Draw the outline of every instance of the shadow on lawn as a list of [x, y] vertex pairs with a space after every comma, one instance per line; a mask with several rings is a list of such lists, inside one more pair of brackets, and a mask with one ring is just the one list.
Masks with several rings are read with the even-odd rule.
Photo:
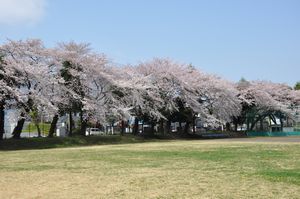
[[84, 146], [101, 145], [114, 144], [139, 143], [144, 142], [158, 141], [154, 139], [146, 139], [142, 137], [126, 136], [111, 135], [109, 136], [91, 136], [87, 137], [79, 136], [61, 138], [57, 137], [53, 138], [31, 138], [13, 139], [9, 139], [0, 141], [0, 151], [19, 150], [44, 149], [57, 148], [71, 147]]
[[231, 138], [240, 138], [246, 136], [234, 136], [226, 134], [217, 134], [207, 134], [206, 136], [193, 134], [183, 135], [170, 134], [168, 135], [157, 135], [153, 136], [141, 135], [140, 136], [126, 135], [122, 136], [118, 135], [94, 136], [82, 137], [84, 136], [78, 136], [59, 138], [61, 137], [47, 138], [48, 137], [34, 138], [10, 139], [0, 141], [0, 151], [19, 150], [44, 149], [57, 148], [73, 147], [88, 146], [97, 145], [120, 144], [140, 143], [147, 142], [154, 142], [176, 140], [197, 140]]

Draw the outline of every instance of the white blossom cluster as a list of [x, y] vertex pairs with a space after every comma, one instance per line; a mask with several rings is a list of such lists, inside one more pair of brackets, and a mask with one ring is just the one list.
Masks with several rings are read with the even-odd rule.
[[113, 65], [105, 55], [96, 53], [91, 50], [88, 44], [80, 44], [73, 42], [59, 44], [54, 48], [46, 48], [41, 40], [31, 39], [24, 41], [10, 41], [0, 46], [0, 101], [5, 109], [13, 108], [27, 114], [32, 110], [43, 111], [52, 116], [71, 108], [75, 105], [79, 106], [85, 120], [106, 122], [110, 119], [123, 120], [133, 116], [142, 117], [146, 116], [154, 121], [165, 120], [170, 120], [173, 114], [180, 112], [182, 108], [187, 109], [192, 116], [197, 114], [210, 126], [214, 127], [231, 121], [240, 116], [245, 106], [256, 108], [257, 114], [269, 111], [277, 111], [292, 116], [292, 106], [300, 103], [300, 94], [287, 85], [263, 81], [242, 81], [236, 84], [214, 75], [204, 73], [192, 66], [175, 62], [171, 60], [158, 58], [133, 66], [126, 66], [118, 67]]

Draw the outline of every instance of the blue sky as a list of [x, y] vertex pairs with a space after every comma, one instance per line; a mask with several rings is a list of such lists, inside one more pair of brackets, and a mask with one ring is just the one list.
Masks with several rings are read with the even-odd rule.
[[251, 80], [263, 79], [278, 82], [283, 82], [293, 85], [300, 80], [300, 0], [180, 0], [42, 0], [0, 0], [0, 44], [8, 38], [14, 39], [41, 38], [49, 47], [54, 46], [56, 42], [73, 40], [77, 42], [87, 42], [91, 44], [95, 51], [102, 52], [108, 55], [114, 62], [122, 64], [133, 64], [156, 57], [168, 57], [184, 63], [191, 63], [206, 72], [217, 74], [230, 80], [237, 81], [242, 77]]

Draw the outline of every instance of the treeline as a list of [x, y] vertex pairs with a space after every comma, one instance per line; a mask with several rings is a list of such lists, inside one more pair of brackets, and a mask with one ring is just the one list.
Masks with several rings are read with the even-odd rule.
[[[74, 113], [80, 114], [80, 134], [84, 136], [89, 123], [111, 124], [112, 121], [118, 121], [122, 124], [132, 116], [136, 117], [133, 134], [138, 134], [138, 121], [142, 120], [151, 125], [151, 134], [155, 133], [153, 127], [158, 126], [159, 132], [170, 132], [170, 124], [175, 121], [185, 125], [181, 128], [180, 133], [187, 134], [194, 130], [196, 116], [200, 118], [201, 122], [209, 129], [216, 129], [223, 126], [229, 130], [237, 130], [238, 125], [247, 124], [247, 130], [253, 129], [257, 122], [269, 117], [276, 122], [276, 118], [282, 119], [286, 117], [293, 118], [300, 102], [300, 95], [298, 90], [292, 88], [287, 85], [265, 81], [250, 81], [242, 80], [237, 83], [231, 82], [217, 76], [205, 73], [190, 65], [178, 63], [168, 59], [154, 59], [150, 61], [131, 66], [115, 66], [105, 55], [93, 52], [87, 44], [78, 44], [73, 42], [65, 43], [60, 43], [54, 48], [46, 48], [41, 40], [31, 39], [24, 41], [8, 41], [0, 47], [0, 138], [2, 139], [4, 132], [4, 111], [11, 109], [18, 110], [17, 126], [13, 129], [13, 138], [20, 138], [24, 123], [27, 118], [37, 123], [40, 114], [45, 113], [52, 118], [49, 137], [54, 135], [59, 117], [68, 113], [71, 118]], [[69, 132], [72, 136], [72, 127]], [[71, 125], [73, 121], [70, 117]]]

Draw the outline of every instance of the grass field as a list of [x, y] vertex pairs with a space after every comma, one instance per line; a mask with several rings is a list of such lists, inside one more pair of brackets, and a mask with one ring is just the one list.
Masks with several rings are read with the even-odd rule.
[[36, 150], [0, 151], [0, 198], [300, 198], [300, 144], [296, 143], [265, 142], [257, 142], [255, 140], [247, 142], [220, 140], [177, 141], [95, 146]]
[[[49, 130], [51, 125], [48, 123], [39, 123], [40, 129], [42, 134], [44, 135], [48, 135]], [[26, 128], [23, 128], [22, 132], [36, 132], [37, 134], [37, 128], [34, 123], [29, 123], [29, 124], [24, 127]]]

